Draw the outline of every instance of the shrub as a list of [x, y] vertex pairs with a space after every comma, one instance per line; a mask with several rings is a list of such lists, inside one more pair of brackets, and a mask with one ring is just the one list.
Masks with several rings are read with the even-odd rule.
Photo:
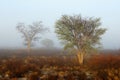
[[116, 68], [116, 69], [120, 67], [120, 62], [119, 64], [120, 60], [120, 56], [116, 56], [111, 54], [112, 55], [104, 55], [100, 54], [102, 55], [98, 55], [91, 57], [92, 58], [88, 59], [87, 64], [89, 67], [89, 69], [94, 70], [104, 69], [111, 68]]

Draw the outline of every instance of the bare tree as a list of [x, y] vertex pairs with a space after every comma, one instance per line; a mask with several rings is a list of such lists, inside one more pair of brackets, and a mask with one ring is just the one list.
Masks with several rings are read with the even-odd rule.
[[36, 41], [37, 41], [41, 38], [37, 35], [44, 32], [48, 29], [46, 28], [44, 28], [42, 24], [42, 22], [35, 22], [31, 25], [27, 25], [27, 26], [23, 23], [18, 23], [16, 29], [17, 27], [17, 29], [22, 35], [23, 40], [24, 38], [24, 43], [27, 47], [29, 53], [31, 49], [31, 46], [33, 46], [33, 42]]

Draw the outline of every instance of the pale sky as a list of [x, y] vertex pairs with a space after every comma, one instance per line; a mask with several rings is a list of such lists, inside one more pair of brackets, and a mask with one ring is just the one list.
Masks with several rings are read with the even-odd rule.
[[[20, 48], [25, 45], [22, 45], [23, 41], [20, 34], [16, 29], [16, 27], [17, 23], [22, 22], [28, 25], [29, 24], [36, 21], [42, 21], [44, 26], [48, 27], [51, 29], [51, 33], [45, 35], [47, 36], [42, 36], [45, 38], [49, 38], [54, 40], [56, 44], [56, 46], [59, 46], [59, 42], [55, 36], [54, 31], [55, 24], [56, 20], [60, 18], [61, 16], [62, 15], [67, 14], [69, 15], [80, 14], [84, 17], [100, 17], [101, 19], [102, 25], [100, 26], [108, 29], [106, 33], [102, 36], [102, 40], [101, 41], [103, 45], [103, 48], [108, 49], [119, 49], [120, 47], [120, 36], [119, 38], [120, 32], [120, 0], [0, 0], [0, 48]], [[41, 43], [37, 43], [37, 46], [41, 45], [39, 44]]]

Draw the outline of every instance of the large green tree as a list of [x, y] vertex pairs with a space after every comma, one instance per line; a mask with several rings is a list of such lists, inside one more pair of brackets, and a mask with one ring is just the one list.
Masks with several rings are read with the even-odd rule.
[[55, 31], [58, 35], [58, 38], [63, 41], [64, 41], [65, 47], [66, 48], [73, 48], [77, 51], [77, 55], [76, 53], [79, 63], [82, 64], [83, 64], [84, 58], [86, 54], [89, 51], [96, 48], [97, 47], [95, 46], [100, 44], [101, 35], [103, 35], [105, 33], [106, 29], [104, 28], [100, 28], [101, 22], [100, 23], [100, 18], [91, 18], [93, 17], [88, 18], [82, 17], [79, 15], [67, 16], [69, 15], [63, 15], [60, 19], [56, 21], [55, 30]]

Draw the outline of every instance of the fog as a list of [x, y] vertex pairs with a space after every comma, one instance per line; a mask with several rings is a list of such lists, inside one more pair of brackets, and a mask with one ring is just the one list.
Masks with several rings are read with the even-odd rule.
[[50, 29], [50, 31], [45, 34], [42, 34], [42, 38], [39, 42], [35, 43], [36, 44], [34, 48], [41, 48], [42, 46], [40, 42], [42, 39], [47, 39], [45, 38], [53, 40], [54, 44], [54, 46], [58, 48], [62, 48], [62, 46], [60, 42], [60, 40], [58, 40], [55, 33], [54, 32], [55, 22], [62, 16], [60, 15], [66, 14], [68, 15], [81, 14], [81, 16], [86, 17], [100, 17], [101, 19], [102, 24], [101, 27], [106, 28], [107, 28], [107, 32], [102, 36], [101, 44], [102, 43], [104, 49], [119, 49], [120, 47], [120, 36], [119, 38], [120, 32], [120, 14], [120, 9], [119, 11], [120, 5], [119, 6], [120, 1], [118, 0], [89, 0], [91, 1], [85, 0], [58, 0], [60, 1], [54, 0], [49, 0], [51, 1], [45, 0], [4, 0], [0, 0], [0, 47], [1, 49], [8, 48], [12, 49], [17, 48], [25, 48], [25, 46], [23, 44], [23, 38], [22, 40], [21, 35], [16, 29], [16, 27], [17, 23], [22, 22], [28, 25], [31, 24], [36, 21], [42, 21], [44, 26]]

